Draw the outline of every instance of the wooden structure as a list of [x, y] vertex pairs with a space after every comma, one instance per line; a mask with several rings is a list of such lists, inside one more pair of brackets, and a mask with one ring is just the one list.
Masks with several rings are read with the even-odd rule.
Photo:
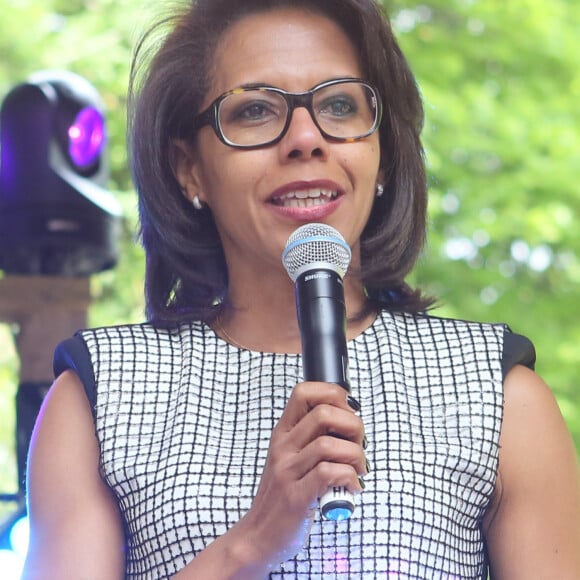
[[18, 474], [20, 493], [24, 494], [24, 481], [26, 457], [33, 427], [43, 398], [53, 379], [52, 360], [54, 349], [60, 341], [71, 336], [75, 331], [86, 327], [88, 310], [91, 300], [89, 278], [67, 278], [63, 277], [7, 275], [0, 279], [0, 322], [5, 322], [15, 326], [16, 330], [15, 338], [16, 348], [20, 361], [19, 384], [16, 400], [16, 446], [18, 465]]

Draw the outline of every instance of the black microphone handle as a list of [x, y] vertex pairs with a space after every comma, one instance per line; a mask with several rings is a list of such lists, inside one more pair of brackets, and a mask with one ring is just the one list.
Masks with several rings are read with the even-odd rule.
[[[296, 280], [295, 284], [297, 313], [302, 343], [302, 355], [303, 375], [305, 380], [337, 383], [350, 393], [350, 385], [348, 375], [348, 357], [346, 339], [346, 314], [343, 281], [340, 275], [331, 269], [313, 268], [302, 273]], [[355, 506], [353, 494], [343, 487], [331, 487], [320, 499], [321, 512], [326, 519], [335, 520], [347, 519], [352, 515]]]
[[296, 279], [296, 297], [298, 320], [301, 334], [303, 374], [305, 380], [337, 383], [350, 393], [350, 384], [348, 378], [348, 358], [346, 340], [346, 315], [343, 282], [340, 276], [332, 270], [318, 269], [306, 271]]

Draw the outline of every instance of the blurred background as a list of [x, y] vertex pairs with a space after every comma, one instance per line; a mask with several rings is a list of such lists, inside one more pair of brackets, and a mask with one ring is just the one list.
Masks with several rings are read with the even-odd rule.
[[[430, 184], [429, 243], [411, 281], [440, 299], [435, 315], [508, 323], [513, 330], [532, 338], [538, 352], [537, 370], [552, 387], [580, 452], [580, 391], [577, 378], [580, 360], [580, 327], [577, 321], [580, 297], [580, 106], [580, 58], [576, 49], [580, 27], [580, 3], [570, 0], [455, 0], [399, 1], [385, 1], [399, 39], [417, 77], [424, 98], [426, 117], [424, 137]], [[91, 305], [88, 311], [89, 326], [142, 321], [143, 254], [135, 242], [136, 200], [128, 172], [125, 145], [125, 110], [129, 65], [133, 46], [146, 25], [161, 14], [171, 2], [153, 3], [142, 0], [0, 0], [0, 99], [37, 71], [57, 69], [82, 75], [100, 93], [105, 109], [109, 173], [107, 187], [122, 208], [120, 251], [116, 267], [90, 276]], [[15, 342], [20, 330], [18, 323], [0, 323], [0, 493], [4, 499], [19, 491], [15, 436], [16, 416], [15, 399], [19, 382], [20, 362]], [[0, 502], [0, 519], [15, 510], [11, 501]]]

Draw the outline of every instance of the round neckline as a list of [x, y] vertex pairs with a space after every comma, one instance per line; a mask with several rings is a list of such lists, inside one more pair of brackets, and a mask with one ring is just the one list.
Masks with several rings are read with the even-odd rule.
[[[214, 336], [218, 344], [220, 344], [240, 352], [245, 352], [263, 355], [279, 355], [296, 357], [301, 356], [301, 353], [293, 353], [252, 349], [244, 346], [238, 343], [234, 345], [234, 341], [231, 342], [224, 338], [207, 322], [202, 322], [206, 336], [209, 333]], [[358, 334], [349, 340], [347, 340], [347, 346], [351, 344], [355, 344], [359, 341], [364, 339], [366, 335], [372, 332], [376, 322], [383, 317], [384, 311], [380, 311], [376, 315], [366, 327]]]

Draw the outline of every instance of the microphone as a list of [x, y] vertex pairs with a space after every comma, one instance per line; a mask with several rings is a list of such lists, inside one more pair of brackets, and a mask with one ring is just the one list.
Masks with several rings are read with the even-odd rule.
[[[302, 346], [302, 360], [304, 380], [337, 383], [350, 393], [350, 385], [348, 375], [348, 357], [346, 341], [346, 313], [343, 280], [351, 260], [351, 250], [341, 234], [331, 226], [319, 223], [309, 223], [298, 228], [289, 238], [282, 255], [282, 262], [295, 286], [296, 307]], [[349, 519], [355, 508], [354, 495], [345, 488], [331, 487], [320, 499], [320, 507], [323, 517], [330, 520]]]

